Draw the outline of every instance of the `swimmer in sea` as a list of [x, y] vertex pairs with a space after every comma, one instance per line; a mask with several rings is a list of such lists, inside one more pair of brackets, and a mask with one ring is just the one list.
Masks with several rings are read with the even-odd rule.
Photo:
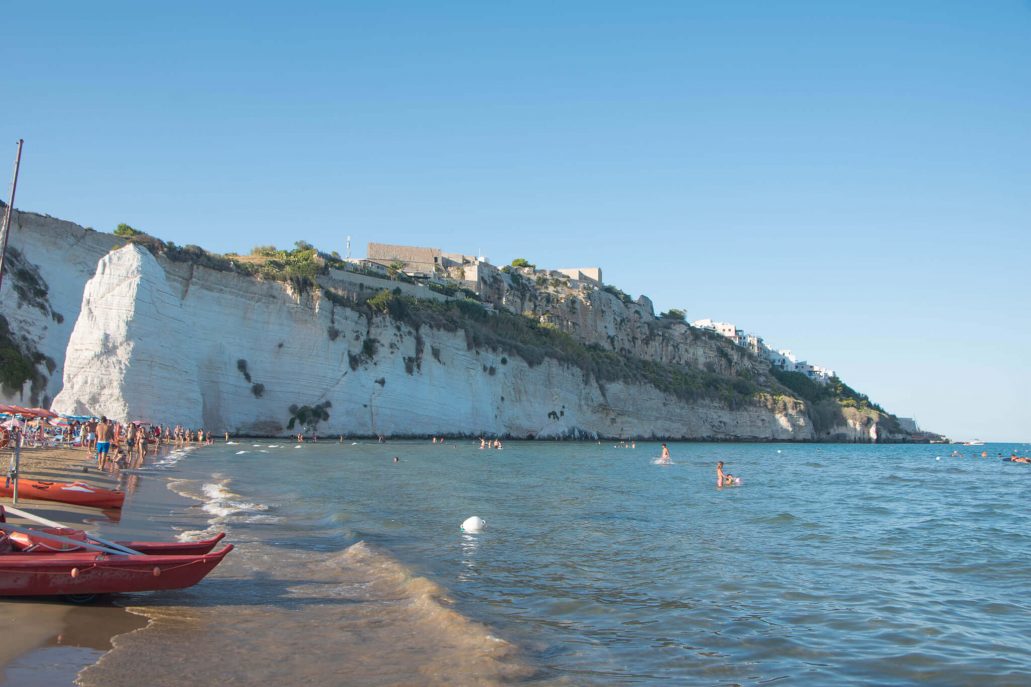
[[671, 463], [671, 457], [670, 452], [665, 442], [662, 446], [662, 453], [659, 462], [665, 464]]
[[723, 473], [723, 461], [719, 461], [716, 468], [717, 476], [717, 486], [721, 487], [725, 485], [734, 485], [734, 479], [733, 475]]

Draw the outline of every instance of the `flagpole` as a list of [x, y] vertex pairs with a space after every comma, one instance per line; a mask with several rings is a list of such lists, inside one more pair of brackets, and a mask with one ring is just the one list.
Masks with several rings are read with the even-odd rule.
[[15, 161], [10, 193], [10, 200], [5, 212], [3, 222], [0, 226], [0, 286], [2, 286], [4, 260], [6, 252], [10, 226], [14, 206], [17, 182], [20, 165], [21, 154], [24, 140], [19, 138], [17, 145], [17, 152]]

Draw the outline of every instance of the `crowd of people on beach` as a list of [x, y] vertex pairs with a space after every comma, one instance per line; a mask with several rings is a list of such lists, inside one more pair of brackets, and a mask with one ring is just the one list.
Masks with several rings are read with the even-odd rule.
[[119, 468], [135, 468], [141, 466], [149, 450], [164, 445], [179, 447], [191, 445], [209, 445], [214, 442], [213, 435], [204, 429], [190, 429], [177, 424], [172, 429], [168, 425], [152, 424], [142, 421], [117, 422], [103, 416], [84, 421], [73, 427], [73, 435], [78, 437], [77, 445], [96, 459], [98, 468], [104, 470]]

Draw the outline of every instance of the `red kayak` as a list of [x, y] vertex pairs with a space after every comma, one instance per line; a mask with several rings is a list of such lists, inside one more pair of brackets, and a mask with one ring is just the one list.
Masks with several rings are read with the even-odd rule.
[[176, 589], [192, 586], [200, 581], [219, 564], [233, 548], [231, 544], [216, 552], [200, 555], [113, 555], [89, 551], [54, 553], [0, 553], [0, 596], [41, 596], [60, 595], [80, 598], [100, 594]]
[[[67, 483], [32, 480], [21, 478], [18, 482], [18, 498], [54, 501], [82, 506], [105, 509], [118, 509], [122, 507], [125, 497], [125, 492], [95, 487], [82, 482]], [[0, 496], [13, 497], [13, 483], [9, 478], [0, 482]]]

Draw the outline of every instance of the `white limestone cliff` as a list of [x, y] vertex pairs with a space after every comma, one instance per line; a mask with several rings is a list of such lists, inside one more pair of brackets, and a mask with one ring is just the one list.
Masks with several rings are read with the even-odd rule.
[[105, 255], [83, 291], [78, 318], [68, 343], [63, 386], [52, 407], [59, 412], [105, 414], [119, 419], [138, 418], [237, 433], [282, 434], [299, 411], [321, 407], [329, 417], [317, 424], [320, 433], [384, 435], [447, 434], [533, 436], [583, 435], [753, 439], [812, 439], [813, 432], [801, 403], [790, 399], [731, 410], [713, 402], [687, 402], [641, 384], [585, 382], [582, 370], [548, 359], [534, 367], [515, 355], [469, 347], [464, 334], [423, 327], [417, 332], [387, 316], [370, 316], [328, 300], [316, 290], [298, 295], [281, 282], [264, 281], [155, 257], [139, 246], [129, 245]]

